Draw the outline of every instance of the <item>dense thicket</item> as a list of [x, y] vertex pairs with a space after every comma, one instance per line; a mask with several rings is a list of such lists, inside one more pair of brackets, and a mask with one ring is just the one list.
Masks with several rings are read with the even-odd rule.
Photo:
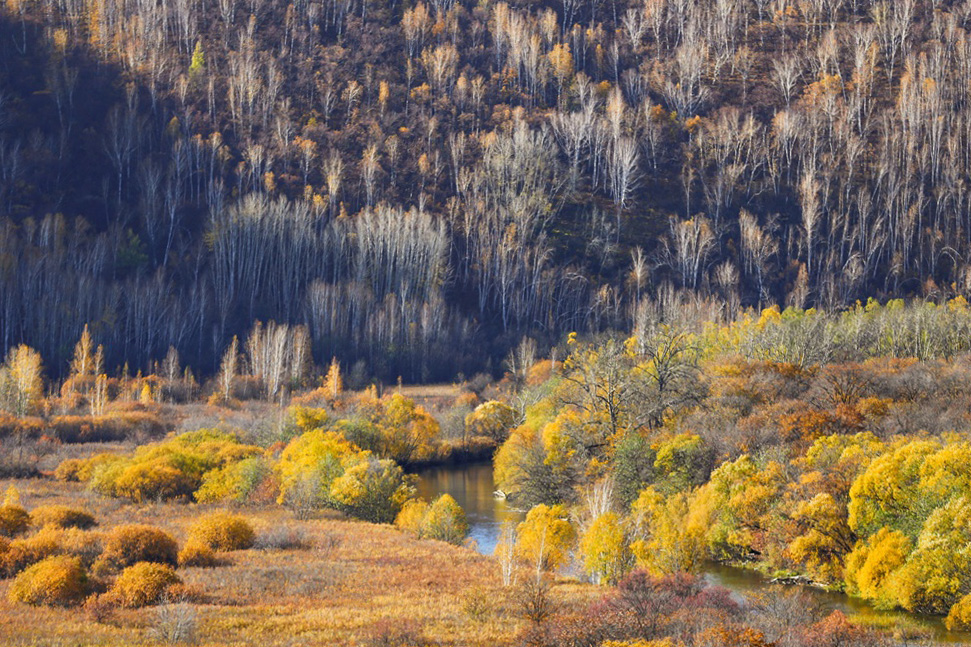
[[836, 588], [880, 606], [948, 616], [948, 627], [964, 629], [971, 597], [971, 481], [967, 467], [971, 452], [967, 332], [971, 311], [962, 298], [941, 306], [856, 308], [836, 317], [812, 311], [766, 309], [759, 318], [745, 317], [728, 326], [707, 325], [701, 333], [685, 333], [662, 326], [626, 340], [585, 343], [570, 336], [570, 354], [548, 381], [535, 380], [518, 398], [525, 406], [521, 425], [512, 430], [495, 457], [496, 485], [520, 505], [533, 506], [517, 533], [517, 551], [538, 568], [550, 568], [550, 554], [565, 554], [576, 545], [585, 571], [594, 581], [616, 582], [637, 565], [659, 575], [698, 570], [710, 560], [742, 564], [779, 577]]
[[0, 342], [31, 344], [61, 373], [85, 322], [105, 348], [109, 365], [144, 366], [174, 345], [194, 366], [215, 368], [223, 347], [258, 320], [307, 325], [318, 359], [364, 360], [369, 373], [425, 380], [484, 367], [523, 335], [555, 340], [565, 332], [628, 328], [640, 301], [679, 289], [719, 295], [731, 305], [773, 302], [834, 306], [872, 295], [939, 296], [971, 288], [970, 192], [971, 2], [921, 0], [640, 0], [527, 2], [230, 0], [8, 0], [0, 13]]

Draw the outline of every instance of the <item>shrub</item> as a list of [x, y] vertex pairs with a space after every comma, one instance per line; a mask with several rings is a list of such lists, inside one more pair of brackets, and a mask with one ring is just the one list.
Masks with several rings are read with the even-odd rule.
[[59, 552], [65, 554], [80, 558], [85, 568], [91, 567], [102, 552], [102, 533], [87, 531], [75, 527], [67, 528], [59, 528], [52, 525], [43, 527], [34, 537], [48, 536], [59, 546]]
[[490, 401], [480, 405], [466, 417], [466, 427], [471, 435], [488, 437], [499, 443], [503, 442], [508, 436], [510, 430], [516, 425], [517, 415], [513, 409], [504, 403], [496, 401]]
[[252, 525], [243, 517], [225, 512], [215, 512], [198, 520], [191, 528], [189, 534], [189, 542], [201, 544], [217, 551], [229, 551], [246, 549], [253, 546], [255, 534]]
[[127, 466], [113, 481], [114, 495], [127, 498], [136, 503], [154, 500], [164, 500], [190, 497], [199, 484], [198, 480], [162, 459], [152, 461], [135, 463]]
[[88, 579], [78, 558], [61, 555], [49, 557], [25, 570], [16, 578], [11, 586], [8, 596], [12, 602], [20, 602], [33, 605], [68, 606], [81, 602], [88, 592]]
[[163, 434], [166, 426], [156, 414], [145, 411], [130, 411], [126, 412], [116, 412], [95, 416], [85, 415], [81, 416], [73, 415], [54, 417], [49, 424], [56, 437], [64, 443], [109, 442], [124, 440], [140, 435], [157, 436]]
[[213, 567], [219, 565], [219, 561], [212, 549], [208, 546], [197, 541], [188, 541], [178, 555], [178, 560], [179, 566], [186, 567]]
[[264, 457], [252, 457], [206, 473], [201, 487], [195, 492], [194, 497], [199, 503], [212, 503], [229, 500], [240, 502], [251, 501], [256, 495], [269, 489], [277, 489], [277, 485], [273, 482], [274, 474], [271, 464]]
[[967, 594], [961, 600], [952, 606], [946, 620], [946, 626], [951, 631], [967, 631], [971, 630], [971, 593]]
[[64, 552], [59, 542], [60, 536], [52, 529], [45, 529], [31, 537], [12, 541], [0, 557], [0, 571], [6, 577], [10, 577], [29, 567], [47, 558]]
[[35, 526], [41, 527], [51, 525], [61, 528], [73, 528], [86, 529], [96, 525], [94, 517], [89, 513], [83, 510], [60, 505], [38, 507], [30, 513], [31, 520]]
[[0, 507], [0, 535], [8, 537], [13, 537], [26, 531], [30, 524], [30, 517], [26, 510], [18, 505], [12, 504], [6, 504]]
[[420, 534], [423, 521], [429, 509], [429, 504], [425, 501], [421, 499], [413, 499], [406, 502], [397, 516], [394, 523], [400, 529], [416, 536]]
[[78, 482], [82, 480], [79, 475], [88, 462], [82, 459], [73, 458], [62, 461], [54, 471], [54, 475], [57, 480], [68, 482]]
[[447, 542], [457, 545], [462, 543], [469, 532], [469, 528], [464, 512], [452, 496], [443, 494], [430, 506], [421, 523], [420, 530], [420, 537]]
[[106, 536], [103, 553], [95, 566], [96, 573], [106, 573], [121, 569], [139, 562], [151, 562], [175, 566], [178, 562], [178, 548], [176, 542], [170, 535], [159, 529], [148, 525], [133, 524], [114, 527]]
[[109, 599], [119, 605], [128, 608], [137, 608], [154, 605], [161, 601], [171, 586], [181, 584], [181, 580], [170, 566], [149, 562], [139, 562], [124, 569], [118, 577], [107, 594]]
[[[205, 429], [177, 435], [162, 442], [140, 446], [130, 457], [111, 455], [95, 455], [76, 471], [79, 480], [88, 481], [93, 489], [108, 496], [124, 497], [136, 502], [191, 497], [202, 484], [207, 474], [261, 454], [261, 448], [240, 444], [234, 434]], [[64, 471], [69, 475], [72, 468], [68, 465]]]
[[84, 567], [90, 566], [101, 553], [101, 536], [97, 533], [88, 532], [75, 528], [59, 528], [49, 524], [30, 537], [9, 541], [4, 545], [0, 542], [0, 575], [11, 576], [48, 557], [56, 555], [67, 555], [79, 558]]
[[376, 523], [390, 523], [394, 521], [403, 506], [414, 494], [413, 477], [405, 474], [399, 465], [390, 460], [379, 460], [370, 458], [349, 468], [342, 476], [334, 480], [331, 486], [330, 495], [339, 509], [353, 516]]

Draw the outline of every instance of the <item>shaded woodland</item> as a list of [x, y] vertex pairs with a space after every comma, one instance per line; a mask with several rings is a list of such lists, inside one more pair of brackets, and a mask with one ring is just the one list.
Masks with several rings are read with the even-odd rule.
[[41, 352], [52, 375], [66, 374], [72, 348], [87, 323], [109, 366], [147, 370], [173, 347], [202, 374], [216, 373], [224, 348], [259, 321], [306, 327], [318, 364], [335, 357], [369, 375], [418, 381], [491, 370], [526, 335], [549, 347], [567, 333], [630, 330], [647, 306], [696, 299], [718, 301], [730, 317], [743, 305], [841, 306], [869, 296], [942, 299], [971, 291], [969, 189], [971, 146], [971, 2], [921, 0], [641, 0], [465, 3], [273, 0], [6, 0], [0, 19], [0, 341], [5, 348], [24, 342]]

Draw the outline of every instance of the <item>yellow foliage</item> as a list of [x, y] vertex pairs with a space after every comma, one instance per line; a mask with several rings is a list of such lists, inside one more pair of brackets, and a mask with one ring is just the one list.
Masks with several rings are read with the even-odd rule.
[[833, 583], [843, 580], [843, 565], [846, 554], [851, 549], [853, 535], [847, 523], [845, 507], [838, 504], [829, 493], [820, 493], [808, 501], [803, 501], [798, 505], [794, 517], [800, 528], [801, 533], [790, 543], [787, 552], [791, 559], [802, 566], [811, 577], [818, 582]]
[[334, 480], [330, 489], [330, 496], [340, 509], [353, 516], [377, 523], [392, 523], [404, 505], [414, 494], [414, 477], [404, 474], [403, 469], [392, 461], [369, 458], [347, 469], [344, 474]]
[[414, 401], [396, 393], [392, 395], [380, 417], [373, 421], [381, 427], [382, 433], [381, 454], [403, 462], [424, 458], [431, 454], [431, 442], [438, 437], [440, 430], [438, 422], [423, 408], [415, 405]]
[[74, 528], [85, 529], [96, 525], [94, 517], [86, 511], [62, 505], [39, 506], [29, 514], [33, 525], [41, 527], [51, 525], [61, 528]]
[[246, 459], [206, 473], [200, 486], [193, 496], [199, 503], [212, 503], [224, 501], [248, 502], [257, 494], [261, 492], [269, 496], [275, 496], [278, 488], [272, 466], [268, 461], [261, 457], [255, 457]]
[[961, 600], [951, 607], [945, 622], [948, 629], [952, 631], [971, 631], [971, 592], [962, 598]]
[[518, 525], [516, 533], [516, 554], [525, 561], [545, 570], [554, 571], [564, 564], [571, 548], [576, 539], [576, 533], [569, 519], [566, 508], [561, 505], [548, 506], [541, 504], [532, 508], [527, 514], [525, 520]]
[[915, 548], [908, 558], [907, 562], [896, 575], [895, 591], [899, 604], [910, 611], [943, 615], [971, 589], [971, 498], [955, 497], [928, 517], [920, 534]]
[[53, 528], [47, 529], [45, 528], [31, 537], [14, 540], [0, 556], [0, 572], [9, 577], [32, 565], [52, 556], [65, 552], [61, 546], [60, 535]]
[[413, 499], [406, 502], [397, 516], [394, 523], [399, 528], [416, 536], [420, 533], [422, 522], [429, 508], [429, 504], [425, 501], [421, 499]]
[[155, 527], [139, 524], [130, 524], [113, 527], [105, 536], [103, 553], [95, 564], [95, 571], [101, 573], [112, 572], [142, 561], [173, 565], [178, 564], [178, 549], [176, 541], [167, 533]]
[[893, 588], [893, 575], [904, 564], [911, 549], [911, 542], [903, 533], [887, 528], [882, 528], [866, 542], [860, 542], [846, 558], [846, 580], [848, 592], [872, 600], [881, 606], [890, 607], [896, 604], [897, 595]]
[[61, 555], [49, 557], [20, 573], [11, 585], [8, 595], [10, 601], [36, 605], [59, 606], [70, 606], [80, 603], [88, 592], [88, 580], [78, 558]]
[[704, 531], [706, 520], [690, 507], [688, 494], [682, 493], [666, 498], [650, 486], [643, 490], [632, 506], [635, 539], [630, 546], [638, 566], [658, 576], [681, 572], [692, 572], [697, 570], [706, 555]]
[[254, 528], [244, 517], [223, 511], [217, 511], [209, 514], [199, 519], [189, 530], [188, 543], [205, 545], [216, 551], [230, 551], [247, 549], [253, 545], [255, 536]]
[[88, 464], [86, 460], [73, 458], [75, 459], [67, 459], [61, 462], [54, 471], [54, 475], [57, 480], [68, 482], [76, 482], [81, 481], [80, 474], [82, 468]]
[[368, 455], [346, 440], [339, 434], [318, 429], [304, 434], [292, 440], [283, 451], [276, 465], [276, 469], [281, 481], [279, 502], [283, 504], [296, 504], [298, 499], [310, 498], [310, 504], [319, 507], [323, 505], [334, 480], [343, 474], [346, 468], [365, 459]]
[[508, 436], [510, 430], [515, 426], [516, 414], [514, 410], [504, 403], [496, 401], [489, 401], [480, 405], [472, 412], [466, 416], [465, 421], [466, 428], [469, 434], [475, 436], [485, 436], [502, 443]]
[[188, 541], [178, 553], [178, 563], [180, 567], [212, 567], [218, 565], [219, 561], [214, 552], [209, 546], [203, 543], [192, 541]]
[[587, 573], [593, 577], [595, 581], [610, 584], [616, 583], [620, 579], [630, 570], [633, 560], [625, 531], [621, 520], [618, 515], [612, 512], [608, 512], [597, 517], [583, 535], [580, 541], [580, 550]]
[[138, 608], [159, 603], [172, 586], [181, 584], [181, 580], [170, 566], [149, 562], [138, 562], [124, 569], [117, 578], [107, 594], [108, 599], [112, 602], [126, 608]]
[[25, 509], [12, 503], [0, 505], [0, 536], [13, 537], [22, 533], [30, 526], [30, 516]]
[[433, 539], [458, 545], [462, 543], [468, 534], [469, 528], [464, 511], [450, 494], [441, 494], [428, 509], [421, 522], [419, 534], [422, 538]]

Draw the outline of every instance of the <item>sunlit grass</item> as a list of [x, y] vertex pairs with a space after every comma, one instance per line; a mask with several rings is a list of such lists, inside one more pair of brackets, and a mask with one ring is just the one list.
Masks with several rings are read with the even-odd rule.
[[[199, 599], [191, 601], [198, 614], [200, 645], [370, 645], [401, 627], [420, 637], [423, 644], [483, 646], [511, 643], [521, 624], [511, 594], [500, 585], [498, 563], [473, 551], [436, 541], [418, 540], [391, 527], [348, 520], [329, 512], [309, 521], [295, 520], [290, 513], [275, 507], [243, 507], [237, 511], [252, 522], [258, 533], [290, 528], [301, 537], [301, 547], [282, 549], [253, 549], [224, 553], [229, 564], [214, 568], [179, 568], [179, 575]], [[151, 644], [155, 609], [115, 610], [101, 623], [80, 609], [36, 608], [8, 602], [6, 593], [11, 580], [0, 581], [0, 643], [7, 645], [114, 645]], [[176, 504], [133, 505], [94, 496], [77, 484], [32, 480], [15, 482], [28, 509], [45, 503], [84, 506], [96, 516], [101, 531], [121, 523], [145, 523], [159, 526], [183, 543], [194, 520], [211, 509], [207, 506]], [[591, 588], [561, 581], [555, 591], [564, 600], [586, 598]]]

